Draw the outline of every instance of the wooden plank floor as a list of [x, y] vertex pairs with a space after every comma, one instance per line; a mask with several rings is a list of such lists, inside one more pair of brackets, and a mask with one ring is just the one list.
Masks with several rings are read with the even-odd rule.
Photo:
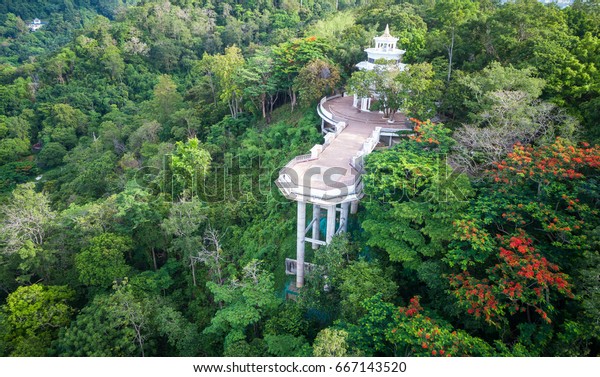
[[[324, 182], [324, 177], [330, 169], [335, 168], [344, 174], [329, 175], [329, 179], [338, 182], [352, 182], [358, 173], [350, 164], [351, 159], [362, 147], [367, 138], [370, 137], [376, 127], [400, 129], [411, 129], [406, 126], [406, 117], [401, 113], [395, 114], [395, 123], [388, 123], [387, 119], [383, 119], [381, 114], [377, 112], [362, 112], [352, 106], [353, 97], [338, 97], [324, 103], [324, 107], [334, 115], [334, 119], [347, 122], [347, 126], [323, 151], [317, 159], [298, 163], [292, 167], [298, 180], [297, 184], [308, 189], [328, 190], [335, 187]], [[309, 168], [310, 172], [306, 174]]]

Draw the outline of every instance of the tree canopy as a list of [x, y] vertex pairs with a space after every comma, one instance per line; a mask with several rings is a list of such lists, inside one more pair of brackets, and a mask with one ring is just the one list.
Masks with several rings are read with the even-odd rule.
[[[578, 0], [563, 8], [534, 0], [494, 1], [450, 0], [303, 0], [262, 1], [155, 0], [0, 0], [0, 356], [597, 356], [600, 351], [599, 297], [600, 225], [599, 177], [600, 161], [600, 14], [598, 0]], [[285, 163], [324, 142], [316, 106], [321, 97], [344, 93], [374, 100], [370, 115], [410, 128], [396, 137], [383, 136], [360, 172], [364, 197], [346, 225], [349, 231], [316, 250], [306, 248], [306, 261], [313, 265], [302, 290], [293, 289], [294, 276], [286, 276], [285, 261], [296, 257], [296, 205], [282, 196], [274, 182]], [[382, 64], [370, 72], [355, 68], [387, 25], [404, 53], [405, 70]], [[44, 26], [32, 32], [28, 24], [38, 17]]]

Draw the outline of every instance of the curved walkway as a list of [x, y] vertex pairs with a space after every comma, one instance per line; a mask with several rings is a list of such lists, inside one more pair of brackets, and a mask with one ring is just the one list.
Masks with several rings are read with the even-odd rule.
[[401, 113], [396, 113], [394, 117], [394, 123], [388, 123], [387, 119], [383, 119], [382, 114], [375, 111], [371, 112], [361, 111], [359, 109], [352, 106], [353, 102], [353, 96], [347, 96], [345, 97], [339, 97], [326, 101], [323, 105], [323, 107], [334, 115], [334, 120], [350, 122], [367, 125], [398, 130], [413, 130], [407, 123], [407, 119], [405, 115]]
[[[284, 195], [293, 200], [312, 202], [322, 202], [325, 198], [329, 203], [334, 202], [339, 203], [359, 199], [362, 194], [362, 185], [360, 185], [360, 173], [352, 164], [353, 158], [365, 150], [364, 154], [368, 154], [379, 141], [379, 129], [394, 130], [413, 130], [407, 125], [405, 115], [400, 113], [395, 114], [395, 123], [388, 123], [380, 113], [360, 111], [352, 106], [354, 97], [338, 97], [326, 101], [321, 105], [333, 115], [333, 120], [337, 122], [346, 122], [346, 127], [335, 135], [329, 134], [325, 136], [331, 140], [324, 145], [322, 150], [317, 156], [293, 159], [280, 174], [286, 176], [287, 182], [283, 184], [295, 192], [293, 196], [280, 187]], [[376, 135], [377, 140], [368, 140]], [[281, 175], [278, 183], [283, 182]]]

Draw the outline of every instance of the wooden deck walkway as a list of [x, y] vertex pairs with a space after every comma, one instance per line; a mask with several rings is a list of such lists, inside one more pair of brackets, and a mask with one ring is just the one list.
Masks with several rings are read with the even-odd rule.
[[289, 168], [293, 170], [295, 177], [291, 180], [297, 185], [307, 189], [328, 190], [339, 188], [343, 184], [348, 186], [356, 181], [360, 174], [351, 164], [352, 157], [356, 155], [377, 127], [389, 129], [410, 130], [411, 128], [407, 127], [405, 114], [396, 113], [394, 123], [388, 123], [379, 112], [370, 112], [360, 111], [352, 106], [354, 97], [337, 97], [323, 103], [323, 107], [332, 114], [335, 121], [342, 121], [346, 123], [346, 128], [328, 145], [321, 152], [317, 159], [298, 162]]

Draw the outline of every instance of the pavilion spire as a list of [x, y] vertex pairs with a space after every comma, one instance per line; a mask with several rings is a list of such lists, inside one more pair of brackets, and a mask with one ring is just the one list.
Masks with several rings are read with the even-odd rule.
[[388, 38], [392, 37], [389, 30], [389, 24], [386, 24], [386, 27], [383, 35], [382, 36], [382, 37], [386, 37]]

